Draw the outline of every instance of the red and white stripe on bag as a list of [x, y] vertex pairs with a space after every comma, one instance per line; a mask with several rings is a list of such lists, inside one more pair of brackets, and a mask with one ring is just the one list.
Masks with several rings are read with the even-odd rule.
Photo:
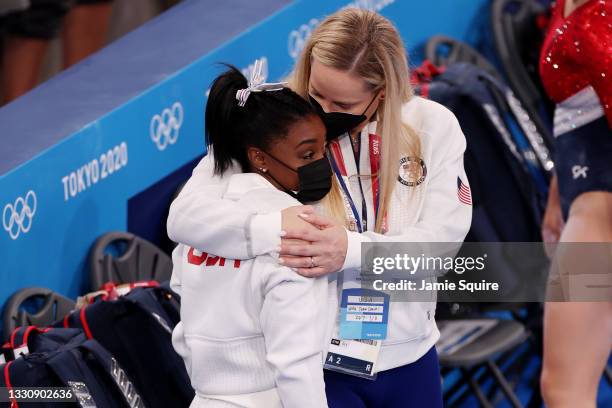
[[459, 201], [464, 204], [468, 205], [472, 205], [472, 199], [470, 187], [467, 184], [463, 183], [459, 176], [458, 178], [457, 176], [457, 192]]
[[4, 364], [7, 362], [7, 358], [5, 357], [5, 353], [8, 354], [12, 355], [12, 349], [9, 342], [5, 342], [1, 347], [0, 352], [0, 365]]
[[152, 280], [150, 281], [140, 281], [116, 285], [114, 282], [108, 282], [102, 285], [100, 290], [86, 294], [77, 298], [76, 307], [77, 310], [88, 304], [92, 303], [99, 298], [108, 301], [114, 300], [130, 292], [132, 289], [140, 287], [156, 287], [160, 285], [157, 281]]
[[[3, 345], [3, 348], [12, 349], [14, 358], [18, 358], [20, 356], [29, 354], [28, 341], [29, 336], [32, 331], [36, 331], [40, 333], [45, 333], [52, 329], [48, 327], [40, 328], [32, 325], [27, 327], [23, 326], [19, 326], [15, 328], [11, 334], [8, 344]], [[23, 329], [25, 327], [25, 330], [22, 336], [20, 345], [16, 345], [16, 337], [19, 331]]]

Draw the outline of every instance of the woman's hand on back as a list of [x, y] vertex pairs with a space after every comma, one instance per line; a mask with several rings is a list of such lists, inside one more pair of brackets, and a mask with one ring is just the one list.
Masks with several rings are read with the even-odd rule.
[[345, 228], [341, 225], [328, 217], [316, 214], [312, 206], [297, 206], [288, 208], [282, 211], [282, 229], [284, 233], [281, 246], [279, 262], [286, 266], [293, 268], [301, 275], [307, 277], [318, 277], [341, 270], [345, 260], [348, 242]]

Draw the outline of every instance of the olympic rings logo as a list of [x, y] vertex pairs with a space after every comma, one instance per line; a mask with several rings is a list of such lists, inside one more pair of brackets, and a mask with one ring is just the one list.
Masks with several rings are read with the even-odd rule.
[[319, 24], [319, 20], [313, 17], [307, 24], [303, 24], [296, 30], [291, 31], [288, 37], [288, 50], [289, 54], [293, 59], [297, 59], [297, 58], [304, 47], [307, 41], [315, 27]]
[[341, 9], [350, 8], [359, 8], [379, 12], [384, 8], [394, 3], [397, 0], [356, 0], [349, 3]]
[[20, 233], [27, 233], [30, 229], [32, 225], [32, 221], [37, 209], [37, 198], [34, 191], [30, 190], [25, 197], [18, 197], [13, 204], [8, 204], [4, 206], [2, 217], [3, 226], [13, 240], [15, 240], [19, 237]]
[[154, 115], [150, 123], [150, 137], [160, 151], [165, 150], [167, 146], [176, 143], [179, 136], [179, 131], [183, 121], [183, 108], [180, 102], [175, 102], [171, 108], [165, 108], [161, 114]]

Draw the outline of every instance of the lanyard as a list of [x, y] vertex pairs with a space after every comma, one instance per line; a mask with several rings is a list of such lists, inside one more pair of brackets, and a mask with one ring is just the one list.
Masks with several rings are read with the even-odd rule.
[[361, 224], [362, 228], [362, 232], [367, 229], [368, 223], [367, 211], [367, 207], [360, 174], [361, 145], [362, 140], [361, 139], [361, 132], [358, 138], [357, 150], [354, 154], [355, 161], [356, 165], [358, 182], [361, 195], [362, 199], [361, 207], [362, 211], [361, 210], [362, 220]]
[[[347, 172], [345, 167], [343, 153], [337, 140], [331, 143], [329, 149], [330, 162], [342, 190], [347, 214], [355, 224], [357, 231], [361, 233], [368, 230], [367, 215], [368, 214], [365, 196], [359, 172], [360, 166], [361, 138], [359, 152], [354, 152], [354, 156], [362, 202], [361, 218], [349, 190], [344, 180], [343, 176], [347, 176]], [[377, 216], [379, 205], [379, 187], [378, 176], [380, 157], [380, 137], [374, 134], [369, 133], [368, 136], [369, 157], [371, 170], [371, 179], [373, 198], [374, 212], [374, 216]]]
[[[360, 219], [359, 214], [351, 197], [348, 189], [332, 153], [332, 160], [330, 160], [332, 168], [343, 191], [343, 198], [345, 202], [345, 207], [347, 204], [353, 214], [352, 220], [356, 223], [357, 232], [361, 233], [364, 231], [363, 228], [362, 223]], [[350, 218], [350, 214], [348, 214]]]
[[[375, 216], [377, 216], [379, 208], [380, 191], [379, 184], [380, 155], [380, 137], [375, 134], [370, 134], [369, 141], [369, 147], [370, 155], [369, 155], [371, 171], [371, 177], [373, 195], [374, 211]], [[384, 224], [386, 224], [386, 215], [385, 217]]]

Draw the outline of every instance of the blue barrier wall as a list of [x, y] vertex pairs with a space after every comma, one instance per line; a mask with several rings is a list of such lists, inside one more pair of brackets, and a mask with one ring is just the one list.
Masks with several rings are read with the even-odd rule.
[[[230, 62], [248, 71], [256, 58], [265, 58], [271, 79], [278, 79], [289, 72], [311, 29], [326, 15], [348, 5], [356, 5], [377, 10], [395, 22], [402, 33], [414, 65], [420, 60], [419, 48], [429, 36], [441, 33], [473, 43], [481, 41], [483, 21], [488, 20], [488, 0], [438, 0], [434, 2], [407, 0], [371, 0], [350, 2], [346, 0], [267, 0], [263, 1], [227, 0], [222, 2], [190, 0], [186, 1], [0, 110], [2, 148], [0, 152], [0, 206], [3, 212], [0, 233], [0, 305], [16, 289], [28, 286], [48, 287], [73, 298], [89, 288], [86, 267], [88, 249], [99, 235], [110, 230], [148, 231], [147, 223], [155, 222], [163, 227], [163, 220], [153, 220], [143, 214], [162, 215], [172, 189], [158, 186], [171, 175], [187, 176], [190, 166], [185, 166], [204, 154], [203, 133], [203, 110], [208, 86], [219, 71], [218, 62]], [[159, 191], [164, 191], [164, 199], [159, 199]], [[128, 221], [128, 213], [135, 215]]]

